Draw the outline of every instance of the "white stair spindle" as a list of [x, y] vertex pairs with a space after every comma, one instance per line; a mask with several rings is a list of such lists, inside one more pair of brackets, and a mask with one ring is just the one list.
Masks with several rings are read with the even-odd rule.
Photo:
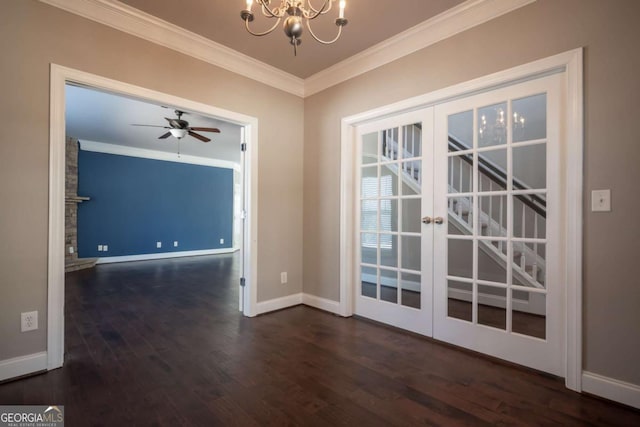
[[526, 236], [526, 217], [525, 206], [523, 202], [522, 205], [522, 229], [522, 233], [521, 235], [524, 239]]
[[458, 187], [460, 192], [462, 192], [463, 174], [463, 167], [461, 157], [459, 160], [459, 185]]

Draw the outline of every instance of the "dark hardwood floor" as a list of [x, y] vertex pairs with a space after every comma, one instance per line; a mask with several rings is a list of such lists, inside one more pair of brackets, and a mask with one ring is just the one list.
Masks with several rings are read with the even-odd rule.
[[352, 425], [440, 425], [601, 425], [640, 426], [640, 412], [566, 390], [559, 380], [360, 319], [346, 319], [302, 306], [250, 319], [241, 316], [237, 308], [237, 283], [238, 273], [236, 257], [226, 255], [98, 266], [94, 269], [67, 274], [66, 284], [66, 363], [62, 369], [0, 385], [0, 404], [64, 404], [67, 426], [184, 425], [202, 426], [215, 425]]

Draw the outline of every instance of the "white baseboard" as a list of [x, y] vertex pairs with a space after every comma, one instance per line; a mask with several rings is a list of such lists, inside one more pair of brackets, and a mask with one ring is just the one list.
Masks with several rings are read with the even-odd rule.
[[298, 293], [283, 297], [265, 301], [257, 303], [256, 310], [256, 315], [258, 315], [302, 304], [303, 298], [303, 293]]
[[97, 264], [101, 264], [125, 262], [151, 260], [185, 257], [208, 255], [212, 255], [232, 253], [238, 250], [237, 248], [223, 248], [221, 249], [200, 250], [194, 251], [189, 251], [171, 252], [147, 254], [125, 256], [103, 257], [98, 258]]
[[0, 361], [0, 381], [18, 377], [39, 371], [43, 371], [47, 369], [47, 352], [41, 352], [33, 354]]
[[583, 371], [582, 378], [582, 391], [614, 401], [636, 408], [640, 409], [640, 386], [592, 373], [587, 371]]
[[340, 315], [340, 303], [336, 301], [330, 300], [312, 295], [304, 293], [302, 296], [302, 303], [308, 306], [312, 307], [335, 314]]

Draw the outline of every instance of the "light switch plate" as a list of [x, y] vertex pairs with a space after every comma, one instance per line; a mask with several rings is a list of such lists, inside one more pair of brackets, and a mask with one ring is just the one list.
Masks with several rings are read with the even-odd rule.
[[591, 205], [592, 212], [611, 212], [611, 191], [608, 189], [605, 190], [593, 190], [591, 194]]

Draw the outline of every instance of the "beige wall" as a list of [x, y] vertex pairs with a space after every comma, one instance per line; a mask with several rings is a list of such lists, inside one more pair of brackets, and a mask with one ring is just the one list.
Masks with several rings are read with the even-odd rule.
[[[640, 286], [634, 270], [640, 231], [636, 218], [640, 208], [635, 187], [640, 180], [640, 129], [635, 118], [640, 116], [640, 80], [637, 73], [640, 68], [640, 27], [636, 24], [640, 13], [640, 2], [633, 0], [606, 1], [598, 0], [538, 0], [537, 2], [315, 95], [305, 100], [304, 201], [304, 291], [328, 299], [339, 300], [340, 118], [579, 47], [585, 46], [585, 123], [584, 284], [584, 369], [640, 385], [640, 370], [636, 367], [640, 356]], [[588, 191], [611, 187], [613, 196], [613, 211], [609, 213], [590, 213]]]
[[[5, 124], [0, 145], [0, 280], [0, 360], [46, 350], [47, 254], [48, 224], [49, 66], [54, 63], [253, 116], [259, 119], [259, 146], [258, 297], [260, 301], [300, 292], [302, 287], [302, 231], [303, 101], [299, 98], [175, 52], [32, 0], [3, 1], [0, 17], [0, 46], [2, 53], [0, 69], [0, 116]], [[41, 328], [36, 332], [19, 333], [20, 312], [38, 310]], [[280, 271], [288, 271], [289, 284], [280, 285]]]

